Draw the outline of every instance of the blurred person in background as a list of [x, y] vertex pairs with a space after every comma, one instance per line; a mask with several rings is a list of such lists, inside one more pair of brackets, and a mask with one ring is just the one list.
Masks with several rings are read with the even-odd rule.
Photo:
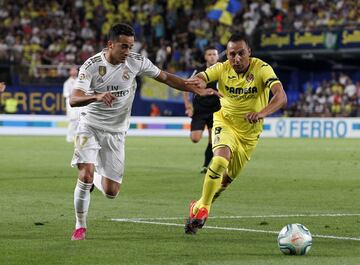
[[148, 114], [152, 117], [154, 117], [161, 116], [161, 112], [158, 106], [154, 103], [152, 103], [150, 107], [150, 114]]
[[[201, 139], [206, 125], [208, 132], [208, 144], [205, 151], [204, 158], [204, 162], [202, 167], [199, 173], [205, 174], [208, 166], [213, 156], [212, 147], [211, 135], [211, 131], [213, 126], [213, 113], [219, 110], [221, 107], [219, 98], [217, 96], [201, 97], [193, 94], [192, 103], [189, 98], [189, 92], [184, 92], [183, 96], [185, 105], [186, 113], [191, 119], [191, 129], [190, 138], [193, 143], [198, 143]], [[219, 58], [218, 50], [214, 47], [205, 47], [204, 57], [206, 64], [202, 67], [198, 68], [195, 73], [199, 73], [204, 71], [213, 65], [218, 62]], [[217, 90], [217, 82], [216, 81], [207, 84], [207, 87]]]
[[70, 106], [70, 96], [75, 86], [77, 74], [78, 74], [78, 70], [76, 66], [74, 66], [70, 68], [69, 73], [69, 78], [64, 82], [63, 87], [63, 97], [65, 98], [66, 104], [66, 113], [68, 120], [68, 128], [66, 137], [66, 141], [70, 143], [74, 142], [74, 139], [77, 128], [79, 124], [80, 117], [82, 109], [84, 108], [78, 107], [74, 107], [74, 108]]
[[[0, 82], [0, 93], [4, 92], [6, 87], [5, 83], [4, 82]], [[5, 100], [3, 104], [0, 100], [0, 112], [1, 114], [4, 110], [5, 106]]]
[[0, 93], [4, 91], [5, 91], [6, 85], [4, 82], [0, 82]]

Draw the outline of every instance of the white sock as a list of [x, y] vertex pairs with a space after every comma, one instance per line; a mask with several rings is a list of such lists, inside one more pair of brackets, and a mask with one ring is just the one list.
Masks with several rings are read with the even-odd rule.
[[93, 179], [95, 187], [101, 192], [105, 195], [105, 193], [104, 189], [102, 185], [102, 175], [101, 175], [96, 172], [94, 172], [94, 179]]
[[90, 190], [92, 186], [92, 183], [85, 183], [78, 179], [77, 184], [74, 191], [74, 204], [76, 220], [76, 229], [81, 228], [85, 228], [87, 227], [86, 222], [87, 215], [89, 207], [90, 201]]

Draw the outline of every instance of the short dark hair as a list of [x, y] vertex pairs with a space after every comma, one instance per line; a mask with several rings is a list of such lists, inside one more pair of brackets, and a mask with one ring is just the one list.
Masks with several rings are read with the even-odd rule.
[[214, 46], [206, 46], [204, 49], [204, 53], [209, 50], [216, 50], [218, 49]]
[[117, 39], [120, 35], [130, 36], [134, 36], [135, 34], [134, 30], [130, 25], [123, 23], [119, 23], [114, 25], [113, 25], [109, 31], [108, 36], [108, 40], [112, 40], [113, 41]]
[[247, 45], [249, 48], [249, 41], [247, 37], [243, 34], [239, 33], [234, 33], [234, 35], [233, 33], [228, 41], [229, 42], [233, 42], [244, 41]]

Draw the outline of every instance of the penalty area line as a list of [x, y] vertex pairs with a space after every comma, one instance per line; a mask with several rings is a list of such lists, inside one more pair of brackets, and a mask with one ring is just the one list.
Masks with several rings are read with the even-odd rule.
[[[153, 221], [149, 221], [137, 219], [135, 219], [119, 218], [119, 219], [114, 218], [110, 221], [121, 222], [133, 223], [148, 224], [156, 225], [171, 226], [182, 227], [185, 225], [183, 224], [172, 223]], [[204, 226], [204, 228], [209, 229], [223, 230], [232, 231], [253, 232], [256, 233], [277, 234], [280, 232], [276, 231], [272, 231], [255, 229], [243, 228], [222, 227], [214, 226]], [[312, 237], [330, 239], [342, 240], [355, 241], [360, 241], [360, 238], [350, 237], [337, 236], [329, 235], [325, 235], [313, 234]]]

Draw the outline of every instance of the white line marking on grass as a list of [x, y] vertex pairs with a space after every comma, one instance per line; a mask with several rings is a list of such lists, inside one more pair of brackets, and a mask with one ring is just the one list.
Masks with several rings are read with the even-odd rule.
[[325, 213], [323, 214], [299, 214], [279, 215], [269, 215], [241, 216], [220, 216], [210, 217], [208, 218], [228, 219], [236, 219], [255, 218], [279, 218], [298, 217], [343, 217], [360, 216], [360, 213], [353, 213], [355, 214], [347, 213]]
[[[300, 214], [278, 215], [265, 215], [243, 216], [217, 216], [209, 217], [209, 219], [235, 219], [266, 218], [280, 218], [301, 217], [343, 217], [360, 216], [360, 213], [329, 213], [326, 213], [322, 214]], [[127, 220], [131, 219], [132, 220], [144, 220], [142, 221], [149, 220], [182, 220], [186, 218], [184, 217], [143, 217], [135, 218], [137, 217], [133, 218], [129, 218], [125, 220]]]
[[[161, 225], [168, 226], [172, 226], [183, 227], [184, 225], [185, 224], [170, 223], [164, 222], [148, 221], [137, 219], [131, 219], [123, 218], [121, 219], [111, 219], [111, 221], [122, 222], [138, 223], [145, 224]], [[210, 229], [225, 230], [232, 231], [253, 232], [258, 233], [277, 234], [280, 232], [278, 231], [271, 231], [254, 229], [244, 228], [221, 227], [216, 226], [206, 226], [203, 228]], [[360, 241], [360, 238], [348, 237], [338, 236], [313, 234], [312, 237], [331, 239], [341, 240]]]
[[322, 238], [331, 239], [344, 240], [359, 241], [360, 241], [360, 238], [348, 237], [337, 236], [327, 235], [319, 235], [315, 234], [311, 236], [313, 237]]

